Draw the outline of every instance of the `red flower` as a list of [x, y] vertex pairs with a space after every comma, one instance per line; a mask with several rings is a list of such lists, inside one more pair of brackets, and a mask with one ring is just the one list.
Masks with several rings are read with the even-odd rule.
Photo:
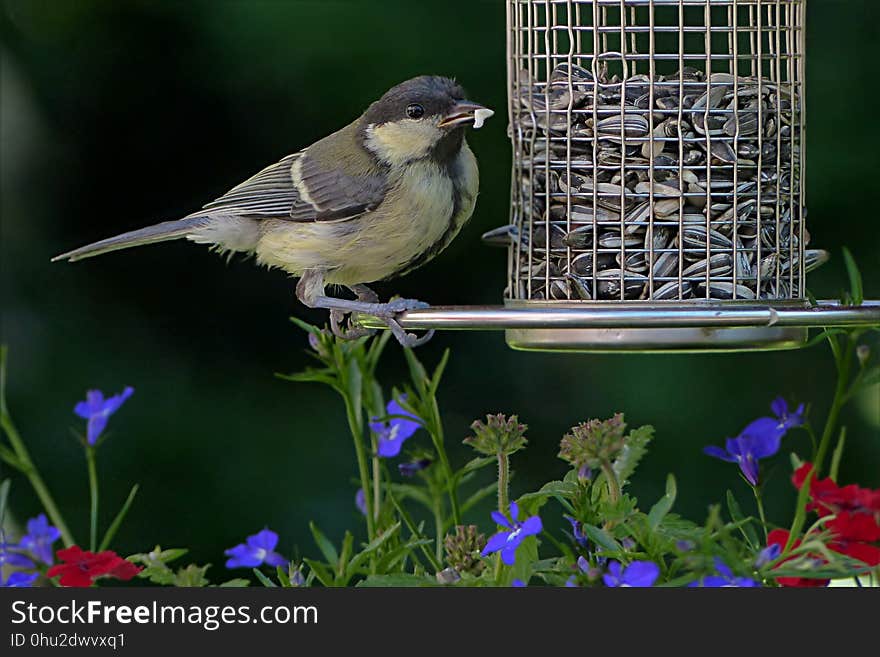
[[[776, 580], [781, 587], [826, 587], [830, 581], [826, 579], [818, 579], [791, 577], [780, 577]], [[779, 545], [780, 549], [784, 550], [785, 546], [788, 541], [790, 533], [786, 530], [781, 529], [777, 529], [770, 532], [768, 539], [768, 545]], [[797, 547], [801, 544], [801, 540], [796, 540], [793, 545], [793, 549]], [[780, 563], [784, 563], [791, 559], [787, 559]]]
[[59, 582], [62, 586], [77, 587], [86, 587], [91, 586], [96, 578], [105, 576], [127, 581], [134, 577], [142, 568], [120, 557], [113, 551], [105, 551], [98, 553], [83, 550], [75, 545], [68, 548], [58, 550], [56, 554], [59, 561], [65, 562], [52, 566], [47, 573], [49, 578], [61, 575]]
[[[829, 478], [819, 480], [811, 479], [810, 488], [811, 501], [808, 505], [808, 509], [816, 511], [820, 517], [835, 516], [824, 525], [833, 535], [833, 540], [828, 547], [837, 552], [851, 557], [872, 566], [880, 565], [880, 547], [870, 544], [880, 541], [880, 489], [874, 490], [863, 488], [853, 484], [841, 487]], [[812, 473], [813, 465], [805, 462], [793, 475], [792, 482], [799, 489], [803, 486], [808, 476]]]

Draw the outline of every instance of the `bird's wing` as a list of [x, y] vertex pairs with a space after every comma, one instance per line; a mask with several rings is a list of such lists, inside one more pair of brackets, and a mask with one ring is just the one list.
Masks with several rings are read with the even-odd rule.
[[283, 219], [300, 222], [321, 221], [339, 221], [351, 219], [375, 208], [384, 198], [386, 186], [385, 178], [381, 176], [360, 176], [355, 178], [338, 169], [323, 169], [302, 151], [287, 156], [238, 185], [219, 198], [205, 205], [197, 214], [233, 214], [254, 219]]

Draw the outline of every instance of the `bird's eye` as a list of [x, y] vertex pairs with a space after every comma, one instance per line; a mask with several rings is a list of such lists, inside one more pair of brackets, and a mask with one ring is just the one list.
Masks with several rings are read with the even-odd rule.
[[418, 104], [409, 104], [406, 109], [407, 116], [412, 119], [419, 119], [423, 117], [425, 111], [422, 105]]

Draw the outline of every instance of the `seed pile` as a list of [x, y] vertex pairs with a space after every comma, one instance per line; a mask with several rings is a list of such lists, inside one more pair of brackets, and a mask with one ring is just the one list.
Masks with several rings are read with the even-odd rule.
[[[519, 249], [513, 298], [538, 300], [595, 299], [642, 300], [690, 299], [787, 299], [799, 296], [799, 255], [810, 238], [801, 224], [799, 99], [789, 87], [761, 79], [714, 72], [710, 76], [689, 67], [672, 76], [634, 75], [622, 80], [601, 70], [597, 81], [587, 69], [565, 64], [556, 68], [547, 83], [520, 83], [514, 117], [519, 199], [515, 199], [519, 225], [502, 229]], [[804, 265], [809, 271], [828, 258], [824, 251], [807, 251]]]

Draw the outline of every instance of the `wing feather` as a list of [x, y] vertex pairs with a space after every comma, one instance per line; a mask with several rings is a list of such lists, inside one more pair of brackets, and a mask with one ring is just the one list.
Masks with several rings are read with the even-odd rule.
[[[230, 190], [226, 194], [207, 204], [201, 210], [191, 216], [209, 214], [232, 214], [254, 219], [282, 219], [300, 222], [321, 221], [340, 221], [354, 218], [375, 208], [385, 198], [386, 180], [383, 175], [352, 176], [338, 168], [325, 169], [308, 156], [306, 150], [286, 156]], [[296, 164], [298, 169], [298, 176], [293, 173]]]

